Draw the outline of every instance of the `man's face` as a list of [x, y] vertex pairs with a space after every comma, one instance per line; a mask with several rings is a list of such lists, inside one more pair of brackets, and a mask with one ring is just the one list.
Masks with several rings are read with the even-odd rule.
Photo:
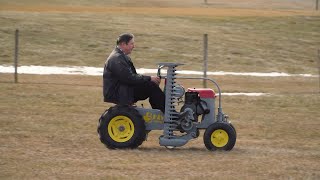
[[130, 54], [134, 48], [135, 47], [134, 42], [134, 38], [132, 38], [128, 43], [129, 44], [124, 43], [121, 43], [120, 47], [126, 55]]

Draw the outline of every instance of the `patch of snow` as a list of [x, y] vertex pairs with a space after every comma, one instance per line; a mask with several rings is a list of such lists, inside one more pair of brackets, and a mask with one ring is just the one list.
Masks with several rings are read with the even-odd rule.
[[221, 93], [222, 96], [267, 96], [272, 94], [269, 93], [244, 93], [240, 92], [242, 93]]
[[[102, 76], [103, 72], [103, 68], [95, 67], [78, 66], [68, 67], [45, 66], [35, 66], [32, 65], [28, 66], [18, 66], [18, 74], [38, 74], [47, 75], [54, 74], [77, 75], [85, 75], [98, 76]], [[212, 75], [221, 76], [226, 75], [241, 76], [245, 76], [268, 77], [288, 77], [292, 76], [313, 77], [318, 77], [317, 75], [307, 74], [289, 74], [281, 72], [262, 73], [254, 72], [227, 72], [220, 71], [216, 72], [207, 72], [207, 75]], [[176, 74], [199, 75], [203, 75], [203, 72], [199, 71], [182, 70], [178, 70]], [[14, 73], [14, 66], [6, 66], [0, 65], [0, 73]], [[149, 69], [141, 68], [136, 70], [140, 74], [157, 74], [157, 69]], [[162, 75], [165, 75], [165, 71], [164, 68], [161, 72]]]

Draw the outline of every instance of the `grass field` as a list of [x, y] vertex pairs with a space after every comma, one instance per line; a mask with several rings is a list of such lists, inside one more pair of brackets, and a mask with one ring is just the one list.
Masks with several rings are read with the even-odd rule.
[[135, 1], [127, 0], [120, 0], [116, 1], [112, 0], [71, 0], [67, 1], [61, 0], [52, 0], [48, 1], [34, 0], [17, 0], [13, 1], [9, 0], [1, 0], [0, 3], [4, 5], [15, 5], [30, 6], [34, 5], [47, 6], [113, 6], [136, 7], [193, 7], [207, 7], [230, 8], [248, 8], [252, 9], [256, 8], [261, 9], [287, 9], [291, 10], [294, 9], [307, 10], [311, 10], [315, 9], [315, 1], [311, 0], [231, 0], [227, 1], [221, 0], [208, 0], [206, 5], [204, 0], [159, 0], [133, 0]]
[[[255, 77], [221, 76], [211, 77], [218, 81], [224, 92], [264, 92], [272, 95], [259, 97], [223, 96], [223, 109], [230, 117], [237, 130], [238, 138], [234, 149], [229, 152], [208, 152], [203, 144], [202, 131], [199, 138], [178, 149], [170, 150], [159, 146], [158, 138], [162, 131], [151, 132], [148, 139], [137, 150], [108, 150], [100, 143], [96, 131], [98, 119], [103, 111], [111, 105], [102, 102], [102, 77], [85, 76], [39, 75], [20, 75], [18, 84], [13, 83], [13, 75], [0, 73], [0, 179], [320, 179], [320, 101], [318, 77]], [[137, 67], [156, 68], [155, 63], [163, 61], [172, 61], [186, 63], [181, 68], [191, 70], [202, 70], [202, 34], [209, 33], [209, 71], [267, 72], [278, 71], [289, 73], [304, 73], [317, 74], [317, 51], [320, 47], [320, 13], [313, 11], [312, 1], [281, 0], [277, 1], [255, 0], [208, 1], [208, 6], [196, 0], [179, 1], [139, 0], [133, 1], [71, 0], [67, 1], [0, 0], [0, 64], [12, 64], [13, 56], [13, 34], [16, 28], [20, 28], [20, 64], [27, 65], [92, 66], [102, 67], [106, 55], [113, 49], [116, 36], [122, 32], [129, 31], [135, 33], [137, 47], [131, 56]], [[186, 87], [202, 87], [202, 81], [179, 81]], [[142, 102], [145, 107], [149, 107], [148, 102]]]
[[115, 46], [115, 39], [122, 32], [133, 32], [136, 36], [136, 48], [132, 56], [138, 67], [144, 66], [150, 68], [154, 68], [158, 62], [177, 61], [185, 63], [184, 69], [202, 70], [203, 52], [203, 34], [207, 33], [209, 37], [209, 71], [249, 71], [266, 72], [277, 71], [293, 73], [308, 73], [317, 74], [317, 53], [320, 43], [320, 13], [312, 10], [283, 10], [235, 9], [208, 7], [198, 7], [192, 8], [191, 4], [187, 8], [168, 7], [164, 9], [156, 7], [143, 7], [83, 6], [87, 1], [81, 1], [74, 6], [62, 6], [60, 2], [35, 4], [37, 1], [31, 1], [25, 6], [19, 3], [0, 1], [0, 38], [2, 39], [0, 49], [1, 64], [12, 64], [14, 44], [14, 32], [17, 27], [20, 31], [20, 64], [27, 65], [60, 65], [93, 66], [102, 67], [105, 58]]
[[[223, 97], [223, 103], [224, 111], [229, 114], [237, 129], [238, 137], [235, 148], [230, 152], [210, 152], [206, 150], [201, 136], [196, 140], [190, 142], [184, 147], [171, 151], [159, 146], [157, 141], [161, 131], [152, 132], [147, 140], [138, 150], [121, 150], [111, 151], [106, 149], [98, 139], [96, 131], [96, 124], [100, 115], [108, 105], [101, 102], [101, 77], [72, 76], [50, 76], [24, 75], [20, 76], [20, 83], [16, 84], [5, 81], [12, 79], [12, 75], [1, 74], [0, 79], [0, 102], [1, 118], [0, 125], [1, 129], [0, 140], [1, 178], [8, 179], [41, 179], [45, 178], [54, 179], [128, 179], [197, 179], [201, 178], [208, 179], [216, 178], [223, 179], [318, 179], [320, 175], [319, 170], [320, 147], [319, 134], [320, 130], [319, 117], [320, 98], [315, 85], [318, 78], [264, 78], [260, 79], [235, 77], [231, 76], [220, 77], [221, 85], [225, 92], [233, 92], [238, 89], [253, 92], [260, 90], [274, 94], [270, 96], [254, 97], [237, 96]], [[201, 81], [190, 86], [200, 86]], [[180, 82], [186, 86], [188, 82]]]

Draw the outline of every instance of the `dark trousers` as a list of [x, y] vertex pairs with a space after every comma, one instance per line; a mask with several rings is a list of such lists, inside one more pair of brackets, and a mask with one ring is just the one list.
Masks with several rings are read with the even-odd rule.
[[164, 114], [165, 108], [165, 95], [158, 85], [151, 81], [148, 82], [140, 85], [138, 85], [134, 86], [134, 101], [136, 102], [139, 100], [144, 100], [148, 98], [149, 98], [150, 105], [151, 105], [153, 109], [158, 109], [162, 111]]

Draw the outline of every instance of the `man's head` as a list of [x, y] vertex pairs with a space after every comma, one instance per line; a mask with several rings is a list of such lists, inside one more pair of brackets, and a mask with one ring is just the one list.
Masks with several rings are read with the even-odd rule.
[[121, 34], [118, 38], [117, 41], [117, 45], [126, 55], [130, 54], [134, 47], [135, 47], [134, 44], [134, 35], [129, 33], [123, 33], [125, 34]]

